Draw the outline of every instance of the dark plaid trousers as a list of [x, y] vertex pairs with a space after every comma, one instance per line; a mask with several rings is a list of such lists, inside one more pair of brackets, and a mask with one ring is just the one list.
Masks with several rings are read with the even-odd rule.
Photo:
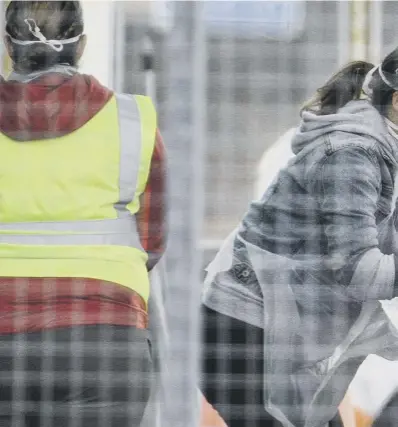
[[[270, 416], [264, 409], [263, 386], [263, 350], [264, 342], [262, 329], [217, 312], [202, 305], [202, 341], [203, 345], [202, 374], [202, 391], [207, 399], [218, 411], [229, 427], [282, 427], [281, 423]], [[329, 423], [329, 427], [343, 427], [338, 415]], [[378, 427], [385, 427], [381, 423]]]
[[148, 334], [146, 330], [132, 327], [105, 325], [79, 326], [27, 333], [0, 336], [0, 427], [139, 427], [149, 397], [152, 380], [152, 366]]
[[229, 427], [280, 427], [281, 425], [265, 412], [263, 401], [263, 330], [253, 326], [224, 315], [203, 306], [202, 315], [203, 326], [202, 335], [203, 344], [202, 379], [202, 391], [207, 399], [218, 411]]

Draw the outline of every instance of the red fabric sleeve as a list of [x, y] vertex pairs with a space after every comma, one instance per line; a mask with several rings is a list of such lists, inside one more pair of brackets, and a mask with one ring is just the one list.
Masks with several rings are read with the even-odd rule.
[[146, 188], [140, 199], [141, 204], [140, 209], [137, 215], [138, 221], [137, 221], [141, 244], [148, 254], [149, 258], [147, 264], [148, 270], [151, 270], [157, 263], [165, 251], [166, 237], [166, 156], [164, 144], [159, 130], [156, 130], [155, 145], [153, 154]]

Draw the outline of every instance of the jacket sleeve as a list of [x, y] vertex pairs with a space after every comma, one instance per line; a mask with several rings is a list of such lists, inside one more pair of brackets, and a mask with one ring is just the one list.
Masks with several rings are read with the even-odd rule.
[[137, 215], [137, 221], [141, 244], [148, 254], [148, 258], [147, 267], [149, 271], [156, 265], [165, 251], [166, 240], [166, 156], [164, 144], [159, 130], [156, 130], [155, 145], [153, 154], [146, 188], [140, 199], [140, 209]]
[[321, 177], [317, 183], [322, 220], [327, 240], [328, 252], [326, 259], [326, 268], [334, 271], [339, 282], [348, 285], [349, 294], [358, 301], [365, 301], [369, 299], [385, 299], [397, 294], [398, 286], [398, 278], [395, 273], [397, 260], [396, 256], [383, 254], [379, 248], [378, 233], [375, 216], [381, 183], [381, 174], [377, 162], [368, 151], [360, 147], [345, 147], [328, 156], [321, 168]]

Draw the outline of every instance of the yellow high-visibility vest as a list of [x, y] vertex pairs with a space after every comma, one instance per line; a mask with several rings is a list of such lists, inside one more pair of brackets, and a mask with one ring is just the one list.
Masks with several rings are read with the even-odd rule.
[[149, 281], [146, 263], [148, 256], [141, 246], [136, 221], [136, 215], [140, 207], [139, 198], [146, 186], [154, 147], [156, 128], [156, 113], [150, 98], [140, 96], [114, 95], [100, 112], [82, 127], [68, 135], [57, 138], [23, 142], [15, 141], [0, 133], [0, 277], [73, 277], [92, 278], [117, 283], [135, 291], [147, 302], [149, 294]]

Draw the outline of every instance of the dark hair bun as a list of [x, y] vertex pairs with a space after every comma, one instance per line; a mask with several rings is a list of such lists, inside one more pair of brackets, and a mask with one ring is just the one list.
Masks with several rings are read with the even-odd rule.
[[[83, 12], [80, 1], [24, 1], [14, 0], [9, 3], [6, 12], [6, 33], [15, 39], [26, 41], [37, 41], [37, 38], [33, 35], [24, 19], [30, 19], [34, 20], [43, 35], [50, 40], [58, 40], [69, 39], [81, 35], [84, 30]], [[14, 63], [14, 68], [21, 71], [36, 71], [60, 63], [66, 63], [72, 65], [76, 65], [76, 54], [77, 42], [64, 45], [61, 52], [57, 52], [49, 46], [45, 44], [21, 45], [13, 44], [12, 47], [11, 57]]]

